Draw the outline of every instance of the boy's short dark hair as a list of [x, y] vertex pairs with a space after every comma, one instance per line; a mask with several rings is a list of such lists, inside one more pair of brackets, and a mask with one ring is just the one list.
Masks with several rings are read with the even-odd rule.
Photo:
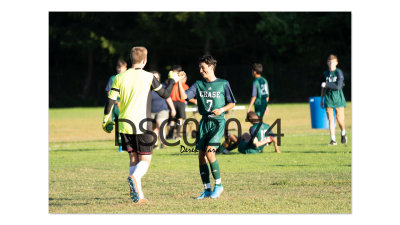
[[182, 67], [179, 65], [173, 65], [172, 68], [173, 71], [178, 71], [178, 72], [182, 71]]
[[215, 71], [217, 63], [217, 59], [216, 61], [211, 55], [204, 55], [200, 57], [199, 60], [199, 64], [204, 63], [208, 65], [209, 66], [213, 65], [214, 71]]
[[125, 60], [121, 59], [120, 58], [117, 62], [117, 66], [120, 67], [127, 67], [127, 62]]
[[252, 70], [256, 72], [257, 74], [261, 74], [263, 72], [263, 68], [262, 64], [258, 63], [254, 63], [252, 66]]
[[261, 120], [257, 114], [253, 111], [250, 111], [247, 113], [246, 120], [252, 123], [257, 123], [261, 122]]

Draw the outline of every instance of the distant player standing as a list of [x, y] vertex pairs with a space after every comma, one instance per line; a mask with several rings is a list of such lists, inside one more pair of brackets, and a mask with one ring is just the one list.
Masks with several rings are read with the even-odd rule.
[[263, 119], [265, 112], [268, 111], [269, 91], [268, 84], [267, 80], [263, 77], [261, 75], [263, 68], [262, 64], [256, 63], [254, 63], [252, 67], [252, 74], [255, 79], [253, 82], [252, 87], [252, 95], [248, 110], [247, 112], [250, 112], [253, 105], [254, 104], [255, 113], [262, 119]]
[[[112, 121], [114, 121], [117, 119], [118, 119], [120, 112], [120, 97], [118, 97], [112, 112]], [[116, 68], [117, 74], [119, 74], [126, 71], [127, 69], [127, 62], [121, 59], [119, 60], [118, 60]], [[116, 75], [114, 75], [110, 77], [108, 81], [105, 89], [107, 96], [109, 95], [112, 85]], [[119, 152], [122, 152], [121, 139], [119, 134], [118, 140], [119, 146]]]
[[[346, 145], [347, 139], [345, 131], [344, 109], [346, 106], [346, 101], [342, 89], [344, 85], [344, 78], [343, 73], [338, 67], [337, 69], [338, 61], [337, 56], [331, 54], [328, 58], [327, 63], [329, 69], [323, 73], [323, 81], [321, 85], [321, 107], [326, 109], [327, 114], [329, 121], [329, 126], [331, 138], [329, 145], [337, 145], [335, 138], [335, 130], [334, 109], [336, 112], [336, 116], [339, 126], [341, 130], [341, 143]], [[325, 103], [323, 103], [323, 98], [325, 95]]]
[[[199, 112], [202, 116], [199, 126], [198, 137], [196, 145], [196, 149], [199, 150], [199, 162], [200, 174], [205, 190], [197, 199], [209, 198], [217, 198], [221, 195], [223, 188], [221, 180], [219, 164], [216, 158], [215, 154], [225, 130], [225, 112], [231, 109], [235, 106], [236, 101], [234, 97], [228, 81], [216, 77], [214, 72], [216, 67], [217, 62], [212, 56], [206, 55], [199, 58], [199, 66], [200, 72], [204, 79], [196, 81], [189, 89], [185, 91], [181, 81], [178, 82], [179, 90], [181, 99], [189, 99], [196, 98]], [[209, 175], [209, 169], [206, 161], [208, 160], [215, 183], [214, 189], [212, 192]]]
[[151, 120], [151, 89], [158, 93], [162, 98], [169, 98], [174, 83], [179, 80], [179, 77], [172, 77], [173, 79], [169, 80], [167, 87], [164, 89], [161, 84], [153, 74], [148, 72], [143, 69], [147, 62], [147, 49], [144, 47], [133, 47], [131, 51], [132, 68], [122, 73], [118, 74], [115, 78], [105, 107], [102, 128], [109, 133], [107, 129], [108, 125], [112, 123], [109, 119], [113, 107], [119, 94], [121, 103], [121, 111], [118, 123], [122, 141], [122, 149], [129, 153], [130, 162], [128, 182], [131, 190], [130, 195], [132, 199], [135, 203], [143, 203], [147, 202], [142, 191], [141, 184], [141, 179], [146, 173], [149, 167], [151, 160], [154, 138], [150, 132], [152, 131], [152, 124], [146, 121], [147, 119]]

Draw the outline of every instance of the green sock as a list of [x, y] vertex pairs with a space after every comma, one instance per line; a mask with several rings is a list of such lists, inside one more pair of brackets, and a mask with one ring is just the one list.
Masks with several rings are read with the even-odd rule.
[[211, 163], [210, 164], [211, 169], [213, 177], [215, 181], [215, 185], [218, 186], [222, 186], [221, 181], [220, 170], [218, 161], [217, 160]]
[[221, 146], [220, 144], [216, 151], [218, 153], [222, 153], [222, 152], [224, 148], [222, 143]]
[[[206, 164], [200, 165], [199, 164], [200, 171], [200, 175], [204, 186], [206, 190], [211, 191], [210, 182], [209, 173], [209, 169], [207, 163]], [[207, 187], [208, 186], [210, 187]]]

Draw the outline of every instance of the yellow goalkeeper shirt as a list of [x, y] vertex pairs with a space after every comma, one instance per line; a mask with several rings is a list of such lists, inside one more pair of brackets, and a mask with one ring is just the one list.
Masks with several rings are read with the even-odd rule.
[[[108, 97], [113, 100], [117, 100], [118, 93], [120, 97], [120, 114], [118, 120], [119, 132], [126, 134], [143, 134], [143, 130], [151, 130], [151, 123], [144, 122], [146, 118], [150, 118], [151, 106], [151, 88], [156, 91], [162, 88], [161, 84], [158, 81], [153, 75], [153, 74], [142, 69], [135, 69], [131, 68], [126, 71], [117, 75], [114, 80], [110, 93]], [[139, 129], [139, 124], [143, 128]]]

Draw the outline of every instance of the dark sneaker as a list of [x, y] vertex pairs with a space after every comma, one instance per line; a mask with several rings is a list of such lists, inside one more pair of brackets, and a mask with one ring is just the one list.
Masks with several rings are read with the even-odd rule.
[[337, 145], [337, 142], [332, 140], [331, 141], [329, 144], [330, 145]]
[[138, 191], [137, 184], [136, 180], [133, 175], [132, 175], [128, 177], [128, 183], [130, 187], [130, 196], [133, 202], [137, 203], [139, 200], [139, 195]]
[[343, 144], [347, 144], [347, 139], [346, 135], [342, 135], [344, 136], [341, 136], [341, 143]]

